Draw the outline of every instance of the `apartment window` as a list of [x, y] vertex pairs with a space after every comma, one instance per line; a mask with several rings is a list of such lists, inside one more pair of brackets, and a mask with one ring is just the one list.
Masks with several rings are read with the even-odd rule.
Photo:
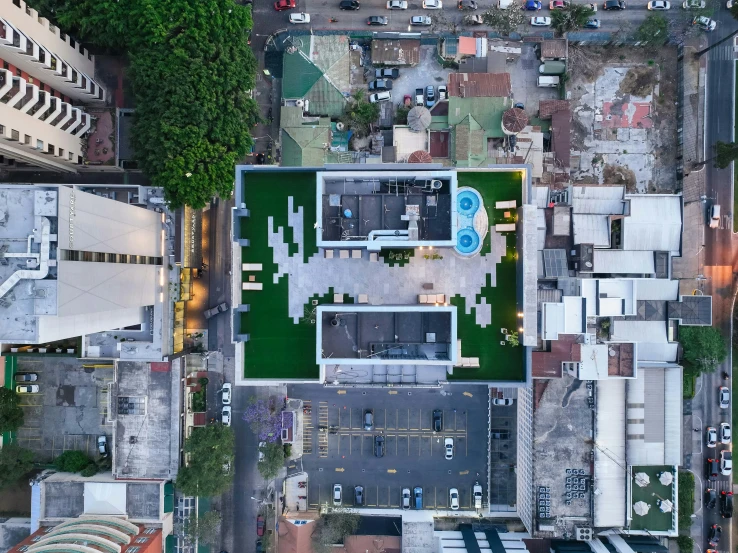
[[141, 548], [137, 546], [127, 547], [127, 553], [137, 553], [140, 549]]
[[65, 152], [64, 149], [60, 148], [59, 149], [58, 156], [63, 158], [65, 156]]
[[69, 161], [73, 161], [73, 154], [74, 153], [70, 152], [69, 151], [68, 156]]
[[3, 61], [3, 67], [5, 70], [9, 70], [9, 65], [7, 61]]
[[37, 138], [36, 145], [36, 149], [41, 150], [43, 150], [44, 146], [44, 142], [42, 140], [38, 139]]
[[24, 137], [24, 144], [29, 145], [30, 145], [32, 139], [30, 135], [25, 134]]
[[24, 546], [19, 547], [18, 551], [22, 552], [26, 551], [29, 547], [28, 545], [24, 545]]
[[21, 7], [20, 4], [20, 0], [13, 0], [13, 4], [17, 7], [19, 8]]
[[151, 527], [145, 529], [144, 534], [148, 534], [149, 535], [153, 534], [157, 532], [158, 528]]
[[43, 536], [39, 535], [37, 535], [32, 538], [33, 543], [34, 542], [36, 542], [42, 539]]
[[21, 69], [17, 68], [16, 69], [16, 76], [20, 77], [22, 76], [22, 72]]
[[136, 537], [135, 543], [145, 543], [149, 540], [148, 539], [147, 537], [138, 537], [137, 539]]
[[11, 132], [11, 139], [17, 141], [19, 141], [19, 131], [12, 129]]
[[4, 125], [0, 125], [0, 135], [4, 135], [5, 133], [5, 129]]

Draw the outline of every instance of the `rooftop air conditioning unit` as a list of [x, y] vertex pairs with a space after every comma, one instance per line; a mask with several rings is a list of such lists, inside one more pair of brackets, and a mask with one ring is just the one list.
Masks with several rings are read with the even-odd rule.
[[589, 541], [593, 539], [593, 532], [592, 528], [580, 527], [575, 527], [576, 535], [576, 541]]

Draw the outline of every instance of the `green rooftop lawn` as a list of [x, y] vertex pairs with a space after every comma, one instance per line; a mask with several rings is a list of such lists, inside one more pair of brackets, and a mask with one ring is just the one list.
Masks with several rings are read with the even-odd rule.
[[[672, 518], [673, 512], [662, 513], [657, 504], [657, 499], [669, 499], [677, 509], [677, 501], [673, 497], [674, 483], [670, 486], [665, 486], [660, 483], [657, 474], [664, 471], [673, 471], [673, 466], [632, 466], [632, 506], [639, 501], [643, 501], [652, 507], [646, 516], [637, 515], [634, 511], [630, 529], [634, 530], [667, 531], [673, 528]], [[640, 487], [635, 482], [635, 475], [643, 471], [649, 476], [650, 482], [646, 487]], [[677, 474], [674, 474], [674, 482], [677, 480]]]
[[[478, 299], [484, 296], [491, 307], [492, 323], [483, 329], [476, 324], [474, 307], [468, 316], [465, 312], [465, 299], [458, 295], [450, 299], [452, 305], [457, 305], [458, 337], [462, 342], [462, 357], [479, 357], [480, 368], [456, 368], [448, 380], [505, 380], [520, 381], [524, 379], [524, 350], [522, 346], [499, 345], [504, 338], [499, 328], [505, 328], [512, 332], [518, 329], [516, 290], [516, 238], [513, 232], [507, 235], [507, 254], [496, 266], [496, 286], [492, 287], [488, 276], [486, 287], [481, 289]], [[459, 187], [468, 186], [475, 188], [482, 196], [491, 226], [500, 223], [513, 221], [503, 219], [503, 210], [494, 209], [495, 201], [516, 200], [519, 206], [522, 202], [522, 176], [518, 171], [501, 173], [493, 172], [461, 172], [457, 174]], [[484, 239], [481, 253], [491, 252], [491, 232]]]

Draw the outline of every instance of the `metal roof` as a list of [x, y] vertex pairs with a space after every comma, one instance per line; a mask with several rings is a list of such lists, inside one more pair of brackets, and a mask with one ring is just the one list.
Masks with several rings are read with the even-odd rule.
[[655, 274], [655, 269], [653, 252], [643, 251], [610, 250], [606, 249], [595, 249], [593, 255], [593, 272], [601, 274]]
[[509, 73], [452, 73], [449, 75], [448, 88], [449, 97], [460, 97], [464, 98], [477, 97], [509, 97], [511, 94], [511, 81]]
[[617, 215], [624, 214], [625, 200], [625, 187], [621, 186], [574, 186], [572, 189], [572, 206], [575, 214], [596, 214]]
[[[659, 300], [664, 301], [675, 300], [678, 298], [679, 280], [661, 279], [637, 279], [636, 284], [636, 300]], [[626, 252], [632, 255], [637, 256], [640, 252]]]
[[621, 527], [625, 525], [627, 475], [625, 430], [626, 426], [625, 399], [625, 379], [609, 379], [597, 382], [597, 397], [594, 456], [594, 488], [600, 492], [594, 494], [594, 527]]
[[417, 65], [420, 60], [420, 40], [412, 39], [375, 39], [372, 40], [371, 60], [373, 64], [398, 65]]
[[547, 120], [551, 118], [553, 114], [559, 111], [569, 111], [570, 104], [568, 100], [555, 100], [539, 100], [539, 119]]
[[623, 219], [623, 249], [630, 250], [668, 251], [674, 255], [679, 255], [681, 248], [682, 218], [682, 197], [674, 195], [647, 195], [627, 195], [626, 197], [630, 202], [630, 216]]
[[596, 247], [608, 248], [610, 245], [610, 228], [608, 215], [594, 214], [584, 214], [575, 212], [572, 217], [574, 233], [574, 244], [592, 244]]
[[637, 354], [638, 361], [664, 362], [672, 362], [676, 360], [678, 344], [669, 342], [667, 334], [667, 321], [621, 320], [617, 319], [613, 321], [611, 340], [616, 341], [630, 341], [638, 343]]
[[551, 39], [542, 41], [541, 46], [541, 59], [566, 59], [567, 55], [567, 42], [565, 38], [560, 38], [558, 39]]

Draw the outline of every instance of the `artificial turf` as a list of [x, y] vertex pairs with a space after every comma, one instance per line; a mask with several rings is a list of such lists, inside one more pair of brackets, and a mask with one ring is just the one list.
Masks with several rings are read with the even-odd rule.
[[[649, 512], [643, 516], [634, 513], [630, 528], [633, 530], [666, 531], [673, 529], [673, 512], [663, 513], [657, 505], [658, 498], [674, 502], [674, 509], [677, 509], [677, 500], [673, 497], [674, 485], [666, 486], [662, 485], [657, 476], [658, 473], [673, 471], [674, 467], [670, 466], [632, 466], [633, 479], [632, 486], [632, 506], [641, 500], [651, 506]], [[646, 473], [649, 477], [650, 482], [647, 486], [641, 487], [635, 483], [635, 475], [642, 472]], [[675, 483], [678, 475], [674, 474]]]

